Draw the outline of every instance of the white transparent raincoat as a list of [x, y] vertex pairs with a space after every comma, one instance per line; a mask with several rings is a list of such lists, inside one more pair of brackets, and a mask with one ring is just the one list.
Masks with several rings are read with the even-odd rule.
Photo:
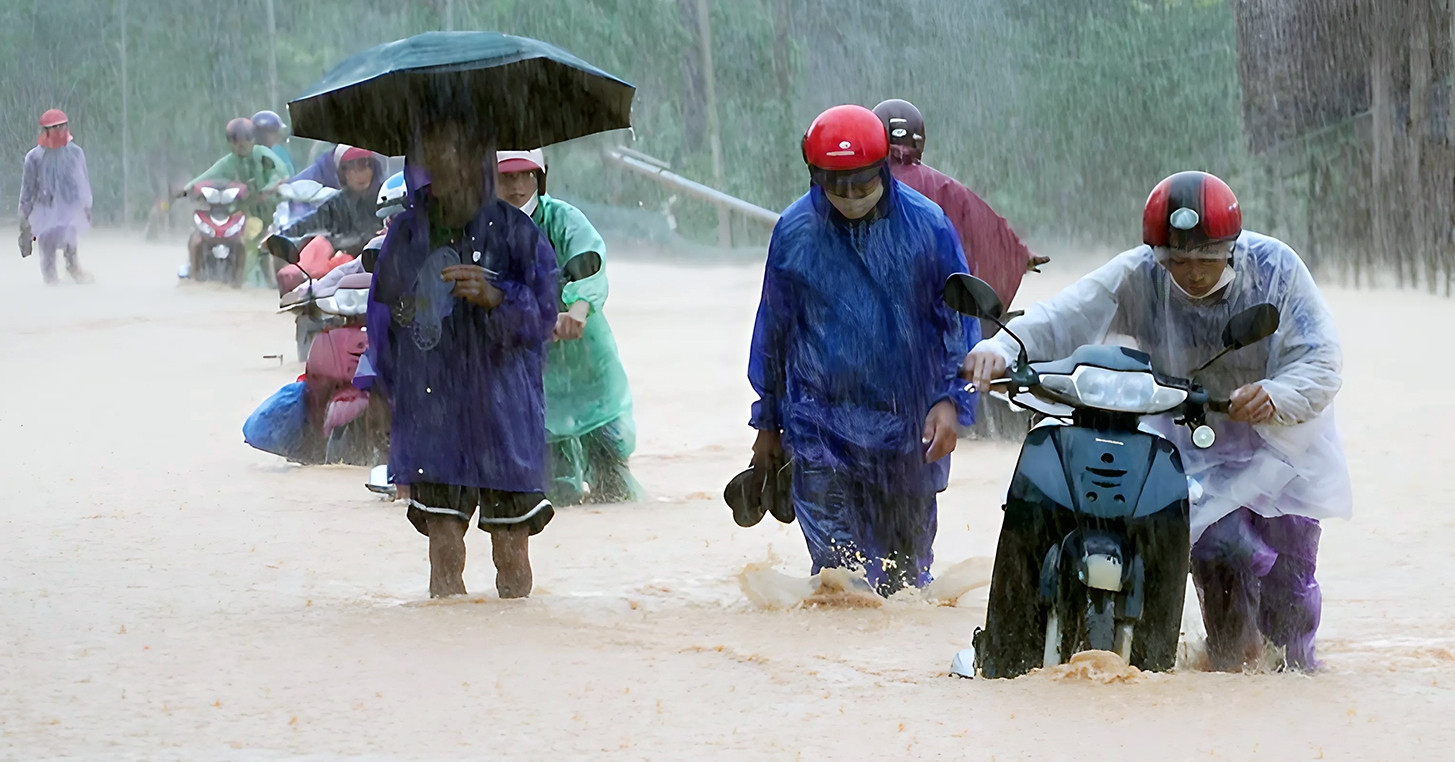
[[[1273, 238], [1245, 230], [1234, 246], [1232, 283], [1219, 294], [1197, 301], [1185, 295], [1157, 262], [1152, 247], [1144, 246], [1122, 253], [1048, 301], [1036, 304], [1007, 326], [1025, 341], [1032, 362], [1068, 357], [1078, 346], [1105, 342], [1112, 334], [1129, 337], [1149, 355], [1157, 372], [1184, 378], [1221, 349], [1221, 335], [1230, 316], [1265, 301], [1278, 307], [1281, 327], [1270, 339], [1229, 353], [1196, 378], [1214, 399], [1227, 399], [1238, 386], [1260, 382], [1277, 409], [1269, 424], [1253, 425], [1232, 422], [1225, 415], [1209, 414], [1208, 422], [1218, 434], [1214, 446], [1202, 451], [1192, 445], [1189, 431], [1165, 417], [1147, 421], [1178, 446], [1187, 474], [1199, 483], [1203, 493], [1192, 505], [1191, 528], [1194, 543], [1208, 526], [1243, 506], [1267, 518], [1288, 514], [1317, 518], [1348, 517], [1352, 512], [1352, 490], [1330, 403], [1341, 386], [1342, 353], [1333, 320], [1307, 269], [1292, 248]], [[1012, 364], [1018, 352], [1015, 342], [1003, 332], [976, 347], [995, 349]]]

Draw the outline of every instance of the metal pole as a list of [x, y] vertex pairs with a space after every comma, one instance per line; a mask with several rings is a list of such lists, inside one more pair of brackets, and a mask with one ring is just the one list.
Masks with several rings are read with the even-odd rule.
[[121, 110], [122, 143], [121, 147], [122, 159], [122, 196], [123, 228], [132, 224], [132, 215], [130, 185], [131, 176], [130, 169], [129, 71], [128, 52], [128, 15], [127, 0], [119, 0], [120, 46]]
[[[719, 119], [715, 89], [715, 75], [711, 47], [711, 27], [710, 14], [707, 0], [697, 0], [696, 3], [707, 109], [708, 131], [715, 185], [720, 188], [723, 184], [723, 161], [721, 144]], [[731, 247], [731, 213], [725, 206], [718, 205], [719, 243], [723, 248]]]
[[274, 0], [266, 0], [266, 22], [270, 49], [268, 75], [269, 73], [269, 99], [270, 109], [279, 107], [278, 94], [277, 57], [277, 33]]
[[776, 225], [779, 219], [778, 213], [757, 206], [671, 172], [660, 161], [630, 151], [614, 148], [604, 150], [603, 156], [608, 162], [665, 186], [688, 194], [713, 204], [723, 210], [736, 213], [770, 228]]

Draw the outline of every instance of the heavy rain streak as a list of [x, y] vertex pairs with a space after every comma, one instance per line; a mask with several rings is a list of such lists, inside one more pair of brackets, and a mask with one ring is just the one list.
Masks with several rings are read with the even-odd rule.
[[11, 496], [0, 510], [0, 759], [160, 759], [1446, 759], [1455, 740], [1455, 604], [1448, 593], [1455, 504], [1448, 491], [1455, 367], [1440, 338], [1455, 318], [1455, 0], [232, 0], [6, 0], [0, 8], [0, 191], [17, 248], [0, 262], [0, 456]]

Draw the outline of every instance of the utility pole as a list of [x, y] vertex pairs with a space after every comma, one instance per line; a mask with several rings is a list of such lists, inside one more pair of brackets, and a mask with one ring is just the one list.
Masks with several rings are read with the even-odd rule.
[[129, 226], [132, 222], [130, 183], [131, 178], [130, 167], [129, 74], [128, 49], [128, 31], [129, 21], [127, 0], [118, 0], [120, 31], [121, 128], [122, 136], [122, 199], [123, 227]]
[[[697, 0], [696, 4], [701, 52], [705, 94], [707, 101], [707, 123], [715, 188], [721, 191], [724, 184], [723, 165], [719, 119], [715, 89], [715, 75], [711, 47], [711, 22], [707, 0]], [[731, 248], [731, 213], [727, 207], [718, 205], [719, 245], [723, 248]]]
[[278, 108], [279, 104], [278, 95], [277, 61], [277, 32], [274, 0], [265, 0], [267, 29], [269, 44], [269, 108]]

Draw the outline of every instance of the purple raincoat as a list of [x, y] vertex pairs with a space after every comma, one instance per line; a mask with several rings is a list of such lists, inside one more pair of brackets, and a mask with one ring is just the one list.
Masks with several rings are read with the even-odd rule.
[[88, 228], [92, 197], [84, 152], [73, 142], [55, 150], [37, 146], [27, 153], [24, 160], [21, 196], [19, 202], [19, 215], [22, 222], [27, 222], [33, 234], [44, 242], [55, 241], [56, 245], [75, 246], [77, 234]]
[[544, 361], [557, 316], [557, 268], [552, 247], [528, 215], [494, 196], [493, 156], [485, 174], [484, 203], [457, 248], [464, 263], [477, 262], [499, 273], [494, 282], [504, 293], [504, 302], [491, 311], [455, 298], [440, 322], [437, 343], [420, 342], [415, 322], [430, 320], [416, 289], [422, 280], [439, 275], [421, 268], [431, 256], [429, 211], [433, 204], [426, 173], [418, 166], [407, 166], [411, 207], [393, 220], [376, 266], [367, 317], [369, 341], [368, 362], [393, 408], [389, 469], [399, 485], [423, 482], [519, 492], [545, 492], [547, 482], [543, 379]]

